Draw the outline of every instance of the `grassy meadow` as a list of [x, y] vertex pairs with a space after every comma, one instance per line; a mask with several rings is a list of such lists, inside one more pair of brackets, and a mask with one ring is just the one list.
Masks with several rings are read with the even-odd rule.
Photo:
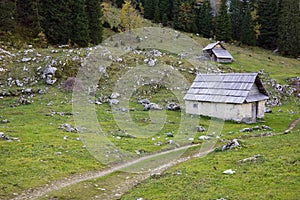
[[[0, 79], [2, 83], [10, 77], [22, 80], [26, 77], [35, 77], [39, 67], [43, 67], [55, 60], [60, 73], [59, 82], [51, 86], [47, 86], [41, 79], [34, 85], [21, 87], [1, 85], [0, 90], [16, 93], [23, 88], [41, 89], [44, 94], [35, 94], [30, 105], [18, 105], [19, 95], [7, 97], [0, 99], [0, 120], [7, 119], [9, 123], [0, 123], [0, 131], [12, 138], [19, 138], [10, 142], [0, 139], [0, 199], [10, 199], [31, 188], [36, 188], [67, 177], [87, 172], [96, 171], [107, 167], [92, 156], [76, 132], [67, 132], [57, 127], [66, 123], [76, 126], [72, 113], [72, 93], [64, 91], [60, 83], [68, 77], [76, 75], [77, 68], [90, 50], [86, 49], [77, 49], [73, 50], [57, 48], [24, 50], [18, 50], [2, 46], [16, 56], [5, 55], [2, 65], [8, 71], [0, 71]], [[299, 141], [300, 127], [299, 123], [289, 134], [281, 134], [287, 129], [289, 124], [300, 117], [300, 102], [298, 97], [282, 98], [282, 106], [271, 107], [273, 113], [266, 113], [263, 121], [252, 124], [237, 123], [229, 121], [225, 122], [219, 139], [215, 147], [219, 147], [234, 138], [241, 138], [242, 147], [223, 152], [216, 151], [202, 158], [196, 158], [172, 167], [157, 177], [151, 177], [141, 182], [122, 196], [106, 197], [120, 199], [215, 199], [219, 198], [232, 199], [299, 199], [300, 177], [299, 166], [300, 162]], [[177, 111], [143, 111], [143, 106], [137, 103], [137, 98], [145, 98], [164, 107], [167, 103], [177, 99], [167, 88], [149, 85], [139, 88], [132, 96], [130, 100], [130, 107], [136, 111], [129, 111], [132, 120], [141, 127], [158, 122], [151, 121], [151, 115], [156, 113], [165, 115], [165, 122], [160, 130], [145, 138], [129, 137], [121, 131], [114, 119], [114, 112], [120, 112], [115, 110], [107, 102], [100, 105], [95, 105], [98, 121], [108, 139], [121, 149], [131, 153], [137, 158], [177, 146], [167, 142], [170, 138], [166, 137], [166, 133], [178, 134], [180, 119], [192, 117]], [[300, 76], [300, 64], [299, 60], [279, 56], [268, 51], [252, 47], [241, 47], [230, 44], [224, 46], [231, 52], [236, 61], [231, 64], [219, 64], [215, 66], [226, 72], [258, 72], [263, 69], [266, 75], [264, 80], [274, 79], [281, 84], [286, 84], [286, 80], [292, 77]], [[112, 185], [125, 181], [128, 174], [116, 172], [101, 178], [83, 182], [52, 193], [41, 199], [96, 199], [99, 194], [106, 192], [93, 185], [99, 185], [103, 182], [107, 184], [102, 186], [108, 191]], [[113, 64], [107, 69], [108, 77], [103, 77], [99, 83], [102, 87], [97, 92], [96, 97], [111, 94], [115, 83], [128, 70], [122, 62]], [[197, 72], [189, 73], [191, 64], [175, 55], [167, 54], [159, 58], [161, 62], [172, 64], [191, 84]], [[195, 140], [186, 140], [179, 145], [204, 142], [197, 137], [208, 133], [193, 133], [194, 127], [186, 131], [187, 139], [191, 135]], [[259, 130], [248, 133], [239, 132], [242, 128], [258, 126], [269, 125], [273, 130]], [[123, 57], [127, 66], [133, 67], [136, 60], [143, 62], [143, 58], [130, 54]], [[208, 129], [212, 120], [207, 117], [194, 116], [200, 125]], [[238, 163], [241, 159], [253, 156], [258, 154], [262, 155], [256, 162]], [[210, 41], [193, 35], [189, 35], [203, 47]], [[132, 136], [143, 134], [129, 127], [127, 133]], [[24, 62], [20, 61], [23, 56], [38, 58], [34, 61]], [[221, 173], [229, 168], [237, 172], [232, 175], [225, 175]], [[280, 135], [266, 137], [256, 137], [269, 132]], [[271, 86], [267, 85], [268, 89], [275, 93]], [[158, 141], [162, 145], [153, 145]], [[183, 63], [178, 67], [179, 60]], [[173, 173], [180, 170], [180, 174]], [[64, 115], [58, 113], [63, 111]]]

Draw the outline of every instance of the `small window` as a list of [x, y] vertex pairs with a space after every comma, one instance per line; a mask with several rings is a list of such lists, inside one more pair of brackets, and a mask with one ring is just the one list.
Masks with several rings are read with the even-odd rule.
[[193, 106], [193, 108], [198, 108], [198, 104], [194, 103]]

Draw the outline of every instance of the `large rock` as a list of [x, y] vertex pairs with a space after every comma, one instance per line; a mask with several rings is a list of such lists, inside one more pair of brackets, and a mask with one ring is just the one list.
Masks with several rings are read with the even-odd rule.
[[181, 109], [180, 105], [174, 102], [171, 102], [167, 104], [165, 108], [167, 110], [178, 111], [182, 110]]
[[55, 67], [53, 67], [49, 65], [44, 69], [43, 73], [42, 78], [45, 78], [46, 80], [46, 84], [50, 85], [54, 85], [52, 84], [56, 83], [57, 79], [55, 77], [55, 73], [57, 70], [57, 68]]
[[56, 70], [57, 72], [57, 68], [55, 67], [53, 67], [49, 65], [44, 69], [43, 74], [43, 75], [47, 76], [48, 75], [53, 75], [54, 77]]
[[109, 101], [110, 105], [115, 105], [119, 104], [119, 100], [115, 99], [110, 99]]
[[116, 92], [113, 92], [110, 97], [112, 99], [116, 99], [120, 97], [120, 94]]
[[65, 130], [67, 132], [78, 132], [77, 128], [73, 128], [70, 124], [63, 124], [58, 128]]
[[234, 148], [235, 147], [241, 146], [240, 145], [237, 139], [233, 139], [233, 140], [222, 146], [222, 151]]
[[162, 109], [158, 104], [154, 103], [148, 103], [150, 104], [145, 104], [144, 106], [144, 110], [162, 110]]
[[149, 101], [151, 100], [145, 99], [140, 99], [139, 98], [138, 103], [143, 105], [152, 103]]
[[196, 126], [196, 131], [199, 132], [203, 132], [207, 130], [202, 126]]

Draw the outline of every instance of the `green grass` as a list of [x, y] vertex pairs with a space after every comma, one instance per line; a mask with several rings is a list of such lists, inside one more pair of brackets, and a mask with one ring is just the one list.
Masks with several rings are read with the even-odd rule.
[[[15, 103], [16, 99], [5, 99], [1, 101], [1, 115], [11, 122], [6, 124], [0, 124], [0, 130], [10, 137], [16, 137], [20, 139], [20, 142], [15, 141], [9, 142], [0, 139], [1, 164], [0, 177], [0, 198], [5, 199], [12, 197], [12, 193], [19, 193], [25, 189], [37, 187], [48, 183], [55, 180], [85, 171], [98, 169], [104, 166], [95, 160], [83, 146], [82, 142], [75, 139], [79, 137], [77, 133], [68, 133], [57, 128], [64, 123], [72, 123], [72, 117], [64, 116], [63, 117], [56, 115], [52, 117], [47, 115], [53, 111], [66, 112], [71, 112], [70, 95], [62, 93], [56, 90], [50, 89], [49, 94], [38, 96], [34, 98], [34, 103], [30, 105], [14, 107], [9, 107], [10, 104]], [[50, 101], [54, 102], [54, 106], [45, 106]], [[69, 139], [66, 141], [62, 138], [67, 135]], [[57, 152], [63, 153], [59, 156]]]
[[[264, 138], [243, 138], [243, 148], [226, 152], [215, 152], [203, 158], [195, 159], [170, 169], [159, 179], [149, 178], [122, 198], [127, 199], [134, 199], [141, 197], [148, 199], [200, 199], [214, 199], [223, 197], [230, 199], [287, 199], [300, 199], [296, 192], [299, 187], [299, 152], [297, 147], [300, 125], [298, 124], [291, 134]], [[54, 112], [72, 112], [72, 94], [64, 92], [57, 84], [48, 88], [46, 94], [35, 96], [33, 104], [17, 106], [18, 97], [6, 97], [0, 100], [0, 115], [11, 122], [6, 124], [0, 124], [0, 131], [11, 137], [18, 137], [20, 141], [7, 142], [0, 139], [0, 199], [9, 199], [13, 197], [13, 193], [20, 193], [27, 189], [41, 186], [55, 180], [60, 180], [71, 175], [106, 168], [93, 157], [81, 141], [77, 141], [79, 133], [67, 133], [57, 127], [66, 122], [75, 126], [73, 116], [46, 116]], [[175, 147], [166, 143], [170, 138], [165, 137], [166, 132], [173, 132], [176, 137], [181, 119], [190, 119], [189, 115], [181, 116], [181, 112], [166, 111], [166, 122], [160, 130], [156, 132], [144, 133], [150, 137], [144, 138], [132, 138], [124, 136], [114, 120], [113, 115], [116, 111], [106, 104], [96, 106], [96, 111], [100, 126], [109, 139], [120, 149], [130, 152], [136, 157]], [[257, 72], [262, 69], [277, 81], [283, 84], [287, 78], [294, 77], [300, 75], [299, 61], [279, 56], [258, 48], [242, 47], [226, 44], [235, 59], [235, 63], [217, 66], [227, 71], [246, 72]], [[12, 77], [21, 80], [25, 77], [35, 76], [38, 66], [45, 66], [51, 62], [44, 57], [50, 54], [51, 58], [64, 63], [55, 65], [62, 71], [61, 81], [68, 76], [73, 76], [77, 69], [79, 62], [89, 50], [85, 49], [76, 49], [72, 51], [61, 49], [51, 48], [47, 49], [36, 49], [26, 55], [24, 50], [9, 49], [17, 57], [6, 57], [5, 68], [9, 70]], [[249, 125], [232, 122], [225, 122], [220, 136], [222, 141], [218, 141], [218, 145], [224, 144], [227, 140], [244, 136], [256, 135], [267, 132], [282, 133], [292, 121], [300, 117], [300, 104], [299, 99], [293, 98], [283, 102], [282, 106], [270, 108], [274, 111], [265, 115], [264, 122]], [[129, 113], [135, 123], [142, 128], [157, 123], [150, 120], [151, 116], [137, 101], [138, 97], [147, 98], [164, 107], [167, 101], [176, 101], [175, 96], [162, 86], [157, 91], [155, 84], [139, 88], [130, 99], [130, 108], [137, 108]], [[103, 178], [78, 184], [50, 195], [62, 199], [88, 199], [96, 196], [99, 191], [93, 184], [99, 185], [104, 179], [108, 185], [124, 181], [129, 174], [114, 173]], [[115, 63], [107, 69], [109, 79], [101, 78], [100, 83], [101, 87], [96, 96], [110, 95], [117, 80], [125, 74], [128, 70], [123, 63]], [[188, 72], [192, 65], [183, 59], [181, 67], [178, 64], [179, 58], [175, 55], [167, 53], [161, 58], [161, 62], [174, 67], [191, 83], [196, 75]], [[194, 143], [202, 143], [197, 137], [208, 133], [194, 133], [194, 126], [184, 132], [185, 139], [181, 144], [193, 143], [186, 138], [194, 137]], [[259, 153], [264, 155], [262, 162], [237, 165], [237, 160], [252, 156]], [[249, 133], [240, 133], [240, 129], [264, 124], [270, 126], [272, 131], [256, 131]], [[207, 128], [212, 124], [209, 117], [194, 117], [198, 124]], [[37, 62], [22, 63], [17, 61], [24, 57], [35, 57], [37, 53], [41, 54]], [[232, 168], [238, 172], [232, 176], [222, 175], [222, 170]], [[122, 57], [130, 67], [134, 61], [132, 53]], [[128, 127], [127, 134], [141, 136], [139, 129]], [[200, 37], [192, 36], [202, 47], [210, 42]], [[9, 72], [0, 72], [0, 82], [6, 80]], [[31, 87], [35, 89], [45, 89], [45, 85], [41, 82]], [[15, 91], [21, 88], [3, 86], [4, 89]], [[175, 170], [182, 170], [182, 175], [172, 175]], [[143, 56], [136, 56], [137, 62], [143, 63]], [[155, 146], [154, 142], [162, 142], [162, 146]], [[72, 61], [72, 56], [78, 56], [79, 60]], [[163, 115], [165, 111], [156, 111], [154, 113]], [[136, 155], [135, 150], [142, 151], [141, 155]], [[47, 106], [48, 102], [53, 102], [53, 106]], [[24, 64], [29, 70], [23, 71]], [[68, 136], [68, 140], [64, 140], [63, 136]], [[145, 90], [152, 91], [146, 94]], [[279, 148], [273, 147], [280, 144]], [[213, 170], [214, 165], [218, 170]], [[56, 154], [61, 151], [61, 155]]]
[[[139, 198], [148, 199], [215, 199], [219, 198], [234, 199], [299, 199], [300, 197], [298, 190], [300, 186], [299, 169], [300, 156], [299, 145], [299, 131], [293, 134], [283, 135], [271, 137], [250, 139], [246, 141], [243, 148], [234, 149], [224, 152], [219, 152], [210, 154], [205, 157], [191, 160], [171, 168], [161, 175], [160, 179], [150, 178], [144, 181], [121, 198], [124, 199], [135, 199]], [[250, 162], [239, 164], [239, 160], [253, 156], [259, 154], [264, 155], [255, 163]], [[237, 172], [232, 175], [225, 175], [221, 173], [228, 169], [232, 169]], [[173, 175], [179, 169], [183, 173], [180, 175]]]

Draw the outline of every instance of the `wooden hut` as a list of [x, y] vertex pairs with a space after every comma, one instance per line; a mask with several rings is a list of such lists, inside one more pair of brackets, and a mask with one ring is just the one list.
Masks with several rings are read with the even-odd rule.
[[230, 63], [234, 60], [232, 56], [225, 48], [221, 43], [222, 42], [217, 41], [217, 42], [209, 44], [204, 48], [203, 49], [203, 54], [208, 57], [213, 61], [225, 63]]
[[198, 74], [184, 98], [186, 109], [186, 113], [214, 117], [229, 120], [248, 122], [255, 122], [257, 118], [264, 118], [265, 102], [268, 98], [268, 95], [257, 73], [225, 73], [223, 74]]

